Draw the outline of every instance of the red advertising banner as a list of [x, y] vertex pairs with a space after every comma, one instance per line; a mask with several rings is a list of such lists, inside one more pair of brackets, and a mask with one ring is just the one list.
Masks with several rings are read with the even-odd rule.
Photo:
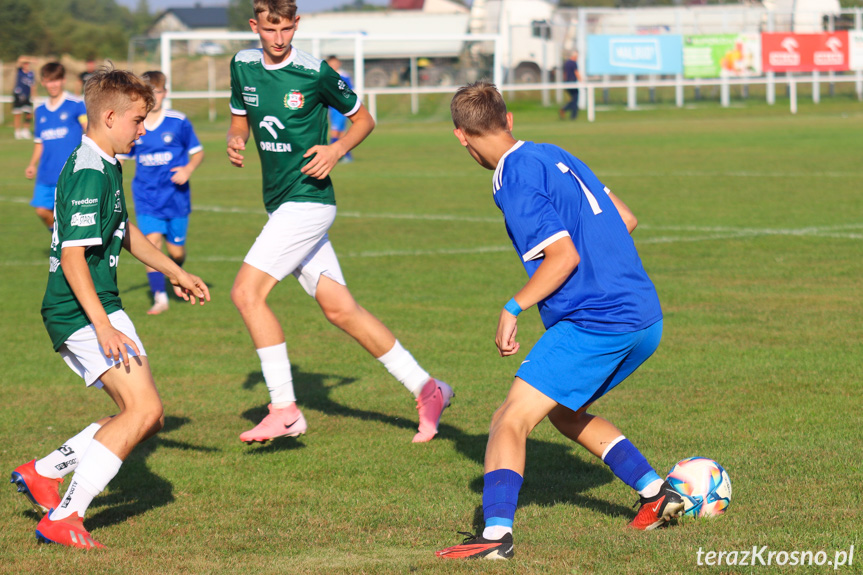
[[833, 33], [799, 34], [789, 33], [762, 33], [762, 55], [763, 71], [768, 72], [846, 71], [850, 69], [849, 58], [849, 38], [847, 30]]

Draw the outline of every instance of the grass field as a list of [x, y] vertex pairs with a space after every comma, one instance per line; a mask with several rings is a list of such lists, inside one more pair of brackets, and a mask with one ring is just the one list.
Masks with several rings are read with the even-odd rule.
[[[529, 439], [526, 475], [516, 519], [516, 556], [509, 564], [444, 562], [432, 551], [461, 541], [456, 533], [481, 527], [482, 461], [489, 422], [524, 354], [501, 360], [493, 344], [498, 311], [526, 280], [491, 197], [491, 173], [480, 169], [452, 137], [444, 100], [426, 100], [420, 117], [410, 122], [396, 105], [349, 165], [339, 165], [334, 174], [340, 213], [330, 235], [357, 300], [385, 321], [428, 371], [453, 385], [457, 395], [431, 444], [412, 445], [416, 414], [412, 397], [351, 339], [327, 323], [295, 281], [286, 281], [269, 298], [286, 329], [298, 396], [310, 426], [308, 435], [253, 448], [236, 439], [264, 414], [268, 398], [254, 349], [228, 294], [236, 271], [264, 221], [256, 157], [242, 170], [230, 168], [222, 150], [225, 122], [196, 124], [208, 157], [192, 179], [196, 207], [190, 231], [188, 269], [208, 280], [214, 300], [202, 309], [175, 304], [164, 316], [147, 317], [149, 302], [143, 266], [126, 253], [119, 271], [122, 299], [148, 351], [167, 414], [166, 430], [137, 449], [88, 513], [86, 524], [108, 551], [85, 553], [35, 543], [36, 516], [10, 485], [0, 501], [0, 573], [633, 573], [826, 573], [834, 567], [699, 567], [697, 551], [743, 551], [767, 545], [773, 551], [858, 551], [853, 563], [839, 572], [862, 572], [863, 332], [863, 167], [863, 106], [850, 98], [834, 98], [790, 116], [784, 103], [722, 110], [710, 103], [689, 110], [601, 111], [595, 124], [558, 122], [554, 111], [516, 100], [516, 137], [561, 144], [586, 161], [640, 219], [634, 238], [665, 310], [665, 335], [658, 352], [632, 378], [595, 405], [594, 412], [615, 421], [662, 474], [683, 457], [702, 454], [720, 461], [731, 475], [735, 495], [728, 514], [718, 520], [688, 521], [651, 533], [626, 531], [636, 496], [603, 465], [542, 422]], [[32, 185], [22, 175], [32, 147], [11, 139], [11, 127], [0, 136], [0, 374], [0, 470], [5, 472], [48, 451], [113, 408], [108, 396], [84, 386], [52, 350], [38, 313], [46, 279], [48, 237], [27, 205]], [[520, 319], [521, 348], [527, 350], [543, 331], [534, 309]]]

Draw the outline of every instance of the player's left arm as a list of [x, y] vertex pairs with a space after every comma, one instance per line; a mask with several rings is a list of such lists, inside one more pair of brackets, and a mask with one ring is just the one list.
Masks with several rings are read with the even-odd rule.
[[[580, 256], [570, 236], [566, 235], [543, 248], [544, 259], [528, 282], [514, 297], [515, 301], [522, 310], [529, 308], [554, 293], [569, 278], [580, 263]], [[500, 315], [495, 341], [501, 356], [508, 356], [517, 353], [519, 349], [519, 343], [515, 340], [517, 331], [517, 317], [504, 308]]]
[[363, 104], [358, 109], [353, 115], [347, 117], [351, 120], [351, 125], [341, 138], [329, 145], [317, 145], [307, 150], [303, 157], [306, 158], [315, 155], [301, 170], [303, 174], [319, 179], [324, 179], [343, 156], [358, 145], [371, 133], [375, 126], [374, 120]]
[[637, 219], [633, 213], [624, 202], [609, 190], [607, 190], [607, 194], [613, 203], [624, 222], [629, 233], [631, 234], [638, 224]]
[[146, 265], [162, 273], [168, 278], [172, 285], [179, 287], [183, 298], [194, 304], [197, 298], [201, 305], [210, 300], [210, 296], [208, 288], [201, 278], [187, 272], [153, 245], [134, 224], [127, 223], [126, 233], [123, 242], [123, 247], [137, 259]]
[[179, 166], [171, 169], [172, 174], [171, 181], [177, 185], [184, 185], [190, 178], [192, 174], [202, 162], [204, 158], [204, 153], [202, 148], [200, 151], [189, 155], [189, 162], [184, 166]]

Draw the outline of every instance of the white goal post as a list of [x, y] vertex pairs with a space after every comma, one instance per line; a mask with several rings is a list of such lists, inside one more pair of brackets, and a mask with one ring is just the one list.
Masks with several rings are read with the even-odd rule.
[[[415, 81], [417, 61], [423, 59], [424, 54], [419, 44], [447, 43], [467, 46], [483, 44], [489, 47], [488, 52], [492, 62], [491, 68], [492, 78], [496, 85], [502, 86], [505, 74], [504, 65], [499, 56], [502, 46], [502, 36], [494, 34], [465, 34], [420, 36], [416, 35], [367, 35], [359, 33], [341, 34], [317, 34], [294, 38], [294, 45], [302, 43], [302, 49], [319, 58], [325, 58], [328, 54], [337, 52], [332, 47], [339, 47], [339, 52], [352, 54], [353, 60], [353, 73], [354, 89], [361, 97], [367, 93], [365, 67], [367, 60], [378, 58], [381, 52], [402, 52], [406, 54], [403, 58], [410, 61], [412, 88], [416, 88]], [[183, 98], [205, 98], [230, 97], [229, 91], [216, 91], [212, 86], [206, 91], [188, 91], [180, 92], [172, 90], [173, 78], [172, 60], [174, 43], [180, 41], [199, 44], [205, 42], [242, 42], [259, 46], [259, 35], [250, 32], [163, 32], [160, 37], [160, 55], [161, 69], [167, 78], [168, 97]], [[384, 47], [391, 45], [397, 47], [391, 51]]]

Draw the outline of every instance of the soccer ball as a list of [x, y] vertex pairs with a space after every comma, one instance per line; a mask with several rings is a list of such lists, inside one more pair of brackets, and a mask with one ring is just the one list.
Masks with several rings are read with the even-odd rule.
[[729, 475], [720, 464], [711, 459], [703, 457], [691, 457], [680, 461], [672, 468], [667, 477], [667, 481], [684, 499], [684, 516], [705, 517], [721, 515], [728, 507], [731, 501], [732, 491]]

